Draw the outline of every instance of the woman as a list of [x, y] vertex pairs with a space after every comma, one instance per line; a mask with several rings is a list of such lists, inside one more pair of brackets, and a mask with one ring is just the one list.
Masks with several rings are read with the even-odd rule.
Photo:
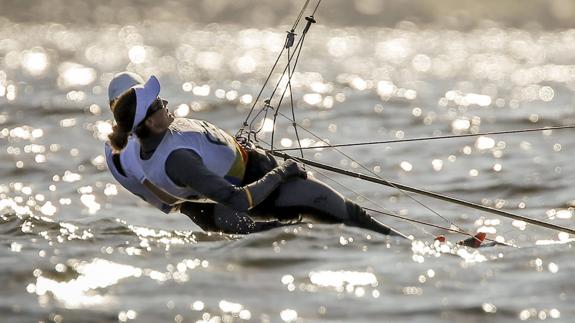
[[[168, 213], [172, 210], [172, 206], [164, 202], [149, 190], [145, 186], [142, 182], [145, 177], [144, 173], [138, 161], [137, 156], [139, 150], [139, 146], [136, 138], [130, 137], [127, 141], [126, 148], [120, 153], [113, 153], [110, 143], [106, 142], [104, 146], [107, 165], [114, 178], [125, 188], [129, 191], [163, 212]], [[111, 81], [108, 88], [108, 95], [111, 108], [118, 97], [133, 86], [144, 83], [140, 76], [136, 74], [128, 72], [123, 72], [115, 75]]]
[[369, 229], [384, 234], [402, 235], [377, 221], [356, 204], [348, 200], [326, 185], [314, 179], [308, 179], [305, 170], [296, 162], [288, 160], [278, 167], [273, 158], [260, 151], [240, 146], [233, 137], [208, 122], [183, 118], [175, 118], [167, 110], [165, 101], [159, 98], [160, 83], [153, 75], [144, 85], [135, 86], [120, 97], [113, 107], [116, 124], [109, 138], [113, 148], [117, 151], [123, 150], [131, 133], [138, 137], [140, 144], [139, 158], [146, 177], [168, 194], [180, 199], [199, 201], [208, 199], [218, 203], [213, 218], [219, 226], [246, 233], [251, 231], [250, 216], [265, 212], [281, 215], [287, 210], [309, 212], [331, 221]]
[[[135, 136], [128, 136], [126, 148], [119, 152], [113, 152], [110, 142], [105, 142], [105, 156], [108, 167], [114, 178], [126, 189], [158, 209], [165, 213], [180, 212], [186, 215], [197, 225], [205, 231], [222, 231], [226, 233], [240, 233], [225, 227], [220, 227], [213, 221], [214, 203], [195, 203], [178, 199], [168, 195], [160, 189], [147, 180], [138, 158], [140, 146]], [[109, 102], [111, 108], [120, 95], [127, 91], [132, 87], [144, 83], [139, 75], [128, 72], [123, 72], [115, 75], [109, 84], [108, 91]], [[281, 225], [279, 222], [258, 222], [252, 221], [251, 225], [252, 231], [260, 231]]]

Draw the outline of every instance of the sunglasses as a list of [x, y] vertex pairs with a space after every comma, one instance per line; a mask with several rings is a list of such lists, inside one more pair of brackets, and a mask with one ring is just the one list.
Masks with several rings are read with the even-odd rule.
[[155, 113], [163, 109], [167, 109], [167, 107], [168, 101], [160, 98], [158, 97], [148, 108], [146, 115], [142, 121], [138, 124], [138, 127], [141, 127], [147, 119], [153, 115]]
[[147, 118], [149, 117], [158, 111], [162, 110], [167, 108], [168, 101], [160, 98], [157, 98], [149, 107], [145, 118]]

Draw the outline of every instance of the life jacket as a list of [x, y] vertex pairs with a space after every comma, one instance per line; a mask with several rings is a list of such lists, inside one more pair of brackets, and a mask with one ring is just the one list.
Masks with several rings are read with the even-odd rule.
[[165, 166], [167, 159], [172, 152], [179, 149], [190, 149], [200, 156], [204, 164], [210, 171], [223, 178], [233, 185], [240, 186], [244, 177], [248, 155], [232, 136], [208, 122], [200, 120], [181, 118], [176, 118], [172, 123], [158, 146], [150, 158], [144, 161], [138, 153], [139, 161], [148, 180], [168, 193], [180, 199], [195, 201], [205, 201], [204, 197], [189, 187], [182, 187], [173, 182], [167, 174]]
[[106, 162], [111, 173], [118, 183], [133, 194], [138, 196], [155, 207], [166, 213], [170, 211], [171, 207], [163, 202], [155, 195], [148, 190], [142, 183], [145, 176], [142, 168], [138, 159], [139, 150], [140, 146], [136, 138], [130, 137], [126, 147], [123, 151], [118, 154], [114, 154], [109, 142], [105, 142], [105, 154]]

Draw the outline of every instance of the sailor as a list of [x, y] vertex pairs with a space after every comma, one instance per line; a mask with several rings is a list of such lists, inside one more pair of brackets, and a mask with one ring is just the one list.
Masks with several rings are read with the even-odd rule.
[[109, 138], [114, 151], [119, 153], [127, 148], [131, 134], [137, 136], [140, 145], [137, 157], [147, 179], [166, 193], [178, 199], [196, 201], [209, 201], [217, 203], [213, 212], [214, 222], [221, 228], [240, 233], [254, 232], [254, 222], [251, 217], [270, 212], [279, 216], [293, 211], [311, 213], [331, 222], [342, 223], [367, 229], [384, 234], [400, 234], [367, 214], [363, 209], [320, 181], [307, 177], [306, 171], [296, 162], [289, 160], [278, 166], [274, 159], [261, 150], [240, 146], [233, 137], [209, 122], [185, 118], [176, 118], [167, 110], [167, 102], [159, 97], [161, 83], [154, 75], [144, 84], [135, 86], [120, 96], [112, 108], [116, 123]]
[[[223, 231], [227, 233], [237, 233], [235, 232], [228, 232], [223, 228], [218, 228], [213, 221], [213, 204], [197, 203], [182, 201], [166, 195], [147, 180], [137, 157], [139, 150], [139, 144], [136, 138], [129, 136], [127, 142], [125, 149], [119, 153], [114, 153], [109, 141], [106, 142], [104, 146], [106, 162], [110, 171], [119, 184], [132, 193], [147, 202], [151, 205], [165, 213], [180, 212], [186, 215], [201, 228], [206, 231]], [[115, 75], [109, 84], [108, 93], [110, 107], [112, 107], [118, 97], [133, 86], [144, 83], [143, 79], [138, 75], [130, 72], [122, 72]], [[268, 227], [259, 225], [260, 230]]]
[[[148, 190], [141, 182], [145, 177], [142, 169], [137, 160], [137, 150], [139, 149], [137, 140], [130, 136], [127, 141], [126, 148], [120, 153], [114, 153], [109, 141], [105, 142], [105, 156], [108, 167], [114, 178], [125, 188], [132, 193], [165, 213], [169, 213], [172, 209], [171, 205], [165, 203], [158, 197]], [[136, 74], [128, 72], [122, 72], [114, 76], [109, 85], [108, 92], [110, 107], [112, 106], [121, 94], [135, 85], [144, 83], [140, 76]]]

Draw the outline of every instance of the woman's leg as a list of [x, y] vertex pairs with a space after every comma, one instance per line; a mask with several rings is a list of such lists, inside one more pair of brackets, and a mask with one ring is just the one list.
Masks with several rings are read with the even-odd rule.
[[282, 208], [299, 209], [311, 212], [327, 218], [332, 221], [352, 226], [368, 229], [386, 235], [396, 235], [405, 237], [404, 235], [380, 222], [365, 212], [365, 210], [355, 203], [347, 199], [330, 187], [322, 182], [312, 178], [304, 179], [298, 178], [282, 183], [277, 192], [277, 196], [273, 202], [273, 206], [277, 208]]

